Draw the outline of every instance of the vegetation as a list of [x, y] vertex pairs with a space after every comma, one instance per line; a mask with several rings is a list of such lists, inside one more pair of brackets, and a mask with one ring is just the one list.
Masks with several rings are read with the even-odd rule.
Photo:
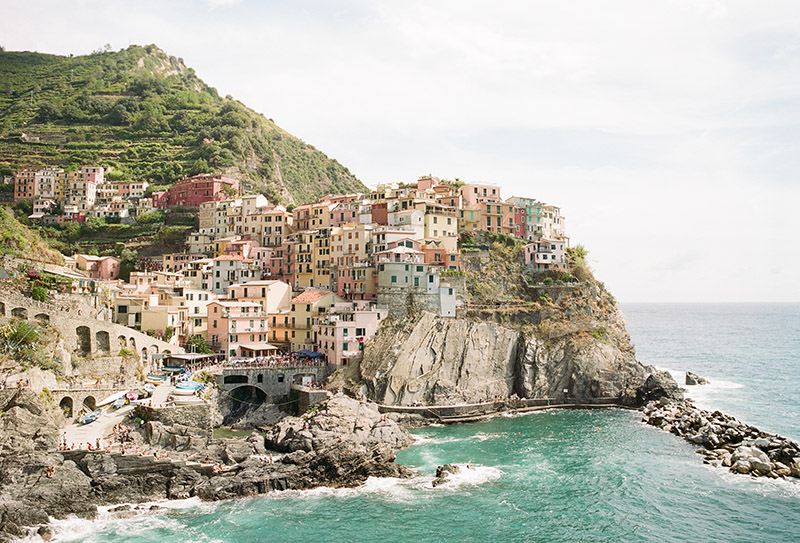
[[68, 57], [26, 52], [0, 52], [0, 139], [5, 150], [0, 167], [13, 170], [25, 166], [51, 164], [71, 169], [87, 163], [113, 167], [110, 179], [134, 179], [165, 187], [187, 175], [210, 172], [232, 173], [242, 178], [247, 188], [263, 192], [274, 201], [282, 200], [305, 203], [327, 193], [343, 193], [367, 189], [345, 167], [230, 97], [221, 97], [178, 58], [169, 56], [155, 46], [133, 46], [117, 52], [96, 52], [87, 56]]
[[38, 285], [33, 285], [31, 292], [31, 297], [35, 300], [42, 302], [46, 301], [48, 297], [49, 292], [44, 286]]
[[209, 347], [205, 339], [200, 335], [193, 335], [188, 338], [187, 343], [185, 349], [187, 352], [191, 352], [205, 354], [213, 354], [214, 351]]
[[566, 254], [569, 266], [573, 273], [574, 277], [581, 282], [585, 282], [593, 279], [593, 275], [587, 261], [588, 252], [581, 244], [575, 247], [566, 249]]
[[5, 207], [0, 207], [0, 256], [9, 255], [28, 258], [34, 260], [63, 264], [63, 256], [49, 247], [36, 232], [31, 230], [17, 220], [9, 209]]

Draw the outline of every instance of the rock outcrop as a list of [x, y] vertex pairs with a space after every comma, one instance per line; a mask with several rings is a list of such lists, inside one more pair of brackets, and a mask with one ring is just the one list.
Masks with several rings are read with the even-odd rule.
[[58, 429], [36, 396], [27, 389], [0, 391], [0, 542], [10, 541], [44, 526], [51, 517], [61, 518], [73, 514], [90, 519], [96, 514], [97, 505], [183, 498], [197, 496], [205, 500], [217, 500], [287, 489], [307, 489], [320, 486], [341, 487], [358, 486], [371, 476], [407, 477], [412, 473], [408, 469], [395, 463], [394, 448], [411, 444], [411, 437], [394, 422], [381, 415], [375, 407], [344, 397], [334, 398], [307, 419], [288, 419], [276, 434], [276, 442], [287, 453], [274, 463], [266, 455], [264, 440], [255, 434], [245, 439], [210, 440], [206, 430], [155, 421], [147, 422], [134, 441], [143, 446], [183, 451], [185, 457], [201, 461], [159, 459], [147, 455], [81, 451], [55, 451]]
[[[472, 403], [495, 397], [550, 398], [556, 401], [587, 401], [598, 398], [612, 399], [627, 404], [636, 403], [636, 392], [651, 371], [636, 361], [624, 318], [615, 302], [598, 284], [591, 283], [566, 289], [556, 303], [524, 304], [517, 312], [500, 308], [492, 315], [445, 318], [425, 312], [403, 322], [387, 323], [367, 346], [360, 368], [360, 378], [367, 396], [378, 403], [392, 405]], [[503, 324], [488, 318], [500, 315]]]
[[685, 375], [685, 384], [689, 386], [700, 385], [704, 385], [709, 383], [706, 379], [695, 374], [687, 371]]
[[718, 467], [725, 467], [736, 473], [747, 474], [757, 477], [764, 476], [773, 478], [784, 477], [800, 477], [800, 448], [797, 443], [787, 438], [762, 431], [739, 421], [718, 411], [711, 412], [699, 409], [688, 401], [676, 401], [663, 397], [658, 401], [651, 401], [643, 409], [643, 422], [682, 437], [692, 443], [704, 447], [696, 451], [705, 457], [705, 462]]
[[277, 450], [290, 452], [299, 451], [312, 452], [324, 447], [333, 442], [351, 443], [357, 446], [372, 447], [382, 444], [397, 449], [409, 446], [414, 442], [409, 434], [392, 419], [380, 413], [374, 403], [363, 402], [338, 394], [316, 410], [301, 417], [287, 417], [277, 424], [266, 436], [267, 445]]

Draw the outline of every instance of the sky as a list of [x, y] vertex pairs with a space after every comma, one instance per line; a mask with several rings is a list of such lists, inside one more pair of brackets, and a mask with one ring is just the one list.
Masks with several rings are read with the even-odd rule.
[[222, 95], [229, 94], [347, 166], [365, 184], [414, 181], [421, 175], [499, 184], [503, 196], [527, 196], [561, 206], [572, 245], [584, 244], [596, 275], [621, 302], [800, 302], [800, 40], [800, 2], [775, 0], [770, 2], [705, 0], [447, 1], [257, 1], [253, 0], [85, 1], [0, 0], [0, 42], [6, 49], [82, 55], [110, 44], [114, 50], [153, 43], [181, 59]]

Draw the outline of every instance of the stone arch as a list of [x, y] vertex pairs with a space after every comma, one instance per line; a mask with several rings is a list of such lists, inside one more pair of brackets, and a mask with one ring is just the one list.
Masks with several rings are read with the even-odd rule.
[[91, 353], [92, 350], [91, 345], [91, 330], [86, 326], [80, 326], [76, 328], [77, 344], [78, 345], [77, 349], [81, 354], [85, 355]]
[[0, 316], [4, 317], [6, 314], [5, 304], [4, 302], [0, 302]]
[[158, 346], [156, 345], [151, 345], [151, 347], [150, 347], [153, 354], [157, 354], [159, 351]]
[[66, 418], [72, 418], [74, 415], [74, 405], [73, 400], [70, 396], [66, 396], [59, 402], [59, 407]]
[[165, 349], [163, 352], [163, 354], [172, 354], [170, 350], [169, 349]]
[[44, 313], [38, 313], [40, 314], [36, 314], [34, 318], [38, 321], [40, 325], [45, 325], [49, 324], [50, 320], [50, 316], [48, 314]]
[[232, 401], [232, 413], [236, 413], [242, 406], [248, 406], [254, 404], [260, 404], [265, 402], [269, 399], [266, 393], [261, 388], [251, 385], [243, 385], [236, 388], [229, 392], [228, 396]]
[[146, 347], [143, 347], [141, 350], [141, 360], [144, 362], [148, 362], [149, 360], [148, 355], [148, 351]]
[[132, 351], [136, 352], [136, 342], [134, 337], [131, 337], [129, 343]]
[[245, 375], [228, 375], [223, 378], [223, 384], [244, 384], [248, 383], [248, 377], [245, 373]]
[[26, 308], [18, 307], [13, 309], [12, 308], [11, 315], [14, 317], [22, 319], [27, 319], [28, 317], [28, 311]]
[[88, 410], [90, 411], [94, 411], [97, 407], [96, 406], [96, 401], [94, 397], [90, 395], [89, 395], [84, 398], [83, 403], [83, 407]]
[[95, 337], [96, 343], [96, 347], [98, 350], [106, 353], [110, 352], [110, 339], [109, 335], [107, 331], [100, 330], [96, 332]]
[[258, 374], [257, 377], [257, 383], [263, 383], [264, 375], [262, 374]]
[[128, 347], [127, 346], [127, 340], [125, 337], [125, 336], [120, 335], [118, 338], [118, 344], [119, 342], [120, 349]]

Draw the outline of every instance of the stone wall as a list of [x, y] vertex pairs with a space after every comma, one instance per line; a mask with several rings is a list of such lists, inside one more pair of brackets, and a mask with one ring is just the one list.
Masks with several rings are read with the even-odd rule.
[[429, 293], [423, 288], [395, 287], [381, 287], [378, 293], [377, 300], [378, 306], [388, 308], [389, 314], [392, 318], [402, 319], [410, 314], [425, 311], [438, 315], [441, 311], [440, 302], [440, 295], [438, 290], [434, 293]]

